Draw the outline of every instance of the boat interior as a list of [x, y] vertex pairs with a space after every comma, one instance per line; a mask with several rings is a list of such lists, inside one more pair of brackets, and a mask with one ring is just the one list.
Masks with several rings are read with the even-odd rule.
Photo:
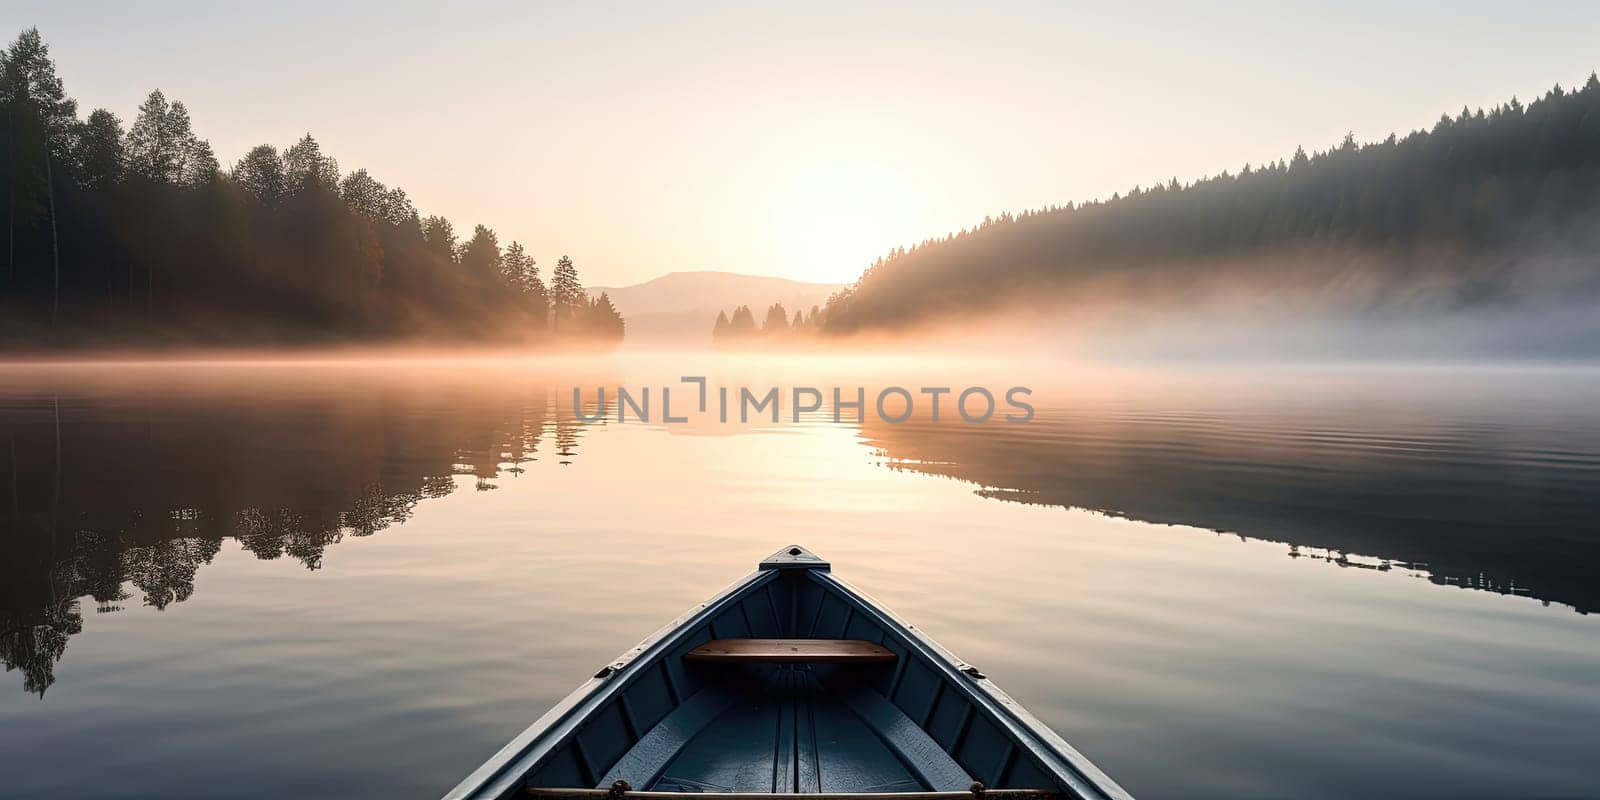
[[795, 547], [796, 564], [769, 570], [734, 594], [710, 605], [702, 620], [664, 639], [657, 653], [617, 668], [622, 683], [533, 765], [520, 784], [526, 789], [624, 786], [637, 791], [729, 793], [807, 793], [968, 792], [976, 781], [991, 789], [1061, 789], [1041, 763], [1041, 749], [1031, 746], [973, 684], [984, 677], [975, 669], [930, 652], [927, 641], [858, 596], [822, 569], [810, 569]]

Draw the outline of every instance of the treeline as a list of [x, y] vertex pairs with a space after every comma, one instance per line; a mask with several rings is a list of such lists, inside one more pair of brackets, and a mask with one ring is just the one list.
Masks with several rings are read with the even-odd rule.
[[1455, 309], [1518, 303], [1532, 298], [1593, 297], [1600, 293], [1600, 272], [1594, 258], [1600, 236], [1600, 81], [1593, 73], [1579, 91], [1556, 87], [1526, 106], [1515, 98], [1488, 111], [1464, 109], [1441, 117], [1431, 129], [1360, 145], [1348, 134], [1336, 148], [1309, 154], [1298, 148], [1293, 157], [1183, 184], [1175, 180], [1099, 201], [987, 218], [980, 226], [889, 253], [826, 304], [826, 330], [837, 333], [957, 316], [1011, 302], [1057, 303], [1074, 292], [1133, 302], [1161, 299], [1181, 304], [1218, 287], [1301, 290], [1331, 296], [1359, 285], [1368, 302]]
[[817, 305], [811, 308], [809, 314], [796, 310], [791, 318], [781, 301], [769, 307], [762, 322], [758, 325], [748, 304], [735, 308], [731, 316], [720, 309], [712, 328], [712, 339], [714, 344], [721, 347], [768, 346], [784, 343], [799, 342], [814, 338], [824, 329], [824, 313]]
[[28, 29], [0, 54], [0, 113], [4, 119], [0, 188], [6, 207], [4, 266], [0, 278], [0, 344], [11, 346], [197, 344], [258, 344], [415, 339], [485, 342], [516, 345], [576, 340], [616, 343], [625, 323], [605, 295], [589, 301], [572, 261], [563, 255], [546, 282], [525, 246], [514, 240], [504, 247], [495, 231], [477, 224], [463, 242], [447, 218], [420, 215], [402, 188], [386, 186], [363, 169], [345, 174], [309, 134], [281, 150], [269, 144], [258, 145], [225, 170], [207, 142], [194, 132], [186, 106], [153, 91], [127, 127], [115, 113], [100, 108], [81, 119], [36, 28]]

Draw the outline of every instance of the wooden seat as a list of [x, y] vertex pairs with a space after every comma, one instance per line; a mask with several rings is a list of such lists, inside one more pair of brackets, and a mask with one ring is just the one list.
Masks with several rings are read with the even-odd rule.
[[695, 648], [683, 656], [687, 660], [703, 662], [750, 663], [881, 663], [894, 661], [897, 655], [881, 645], [863, 640], [833, 639], [720, 639], [710, 641]]

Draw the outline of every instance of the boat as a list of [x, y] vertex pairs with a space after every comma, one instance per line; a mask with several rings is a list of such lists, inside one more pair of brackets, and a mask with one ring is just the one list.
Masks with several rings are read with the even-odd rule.
[[446, 794], [447, 800], [695, 800], [1051, 800], [1132, 800], [1125, 790], [999, 688], [984, 674], [832, 573], [830, 564], [804, 547], [790, 546], [761, 561], [756, 570], [673, 621], [605, 666]]

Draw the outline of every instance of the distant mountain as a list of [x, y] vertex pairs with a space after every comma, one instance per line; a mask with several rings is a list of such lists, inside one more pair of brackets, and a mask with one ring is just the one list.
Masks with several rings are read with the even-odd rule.
[[632, 348], [664, 344], [709, 344], [712, 324], [719, 310], [730, 311], [741, 304], [762, 310], [779, 301], [791, 312], [825, 304], [830, 294], [841, 288], [841, 284], [811, 283], [776, 277], [713, 271], [671, 272], [644, 283], [621, 287], [589, 287], [591, 298], [605, 291], [627, 322], [626, 346]]
[[590, 287], [591, 297], [605, 291], [622, 314], [631, 319], [633, 315], [707, 310], [728, 310], [740, 304], [765, 307], [777, 301], [792, 309], [822, 304], [841, 284], [810, 283], [775, 277], [715, 271], [687, 271], [670, 273], [643, 283], [622, 287]]

